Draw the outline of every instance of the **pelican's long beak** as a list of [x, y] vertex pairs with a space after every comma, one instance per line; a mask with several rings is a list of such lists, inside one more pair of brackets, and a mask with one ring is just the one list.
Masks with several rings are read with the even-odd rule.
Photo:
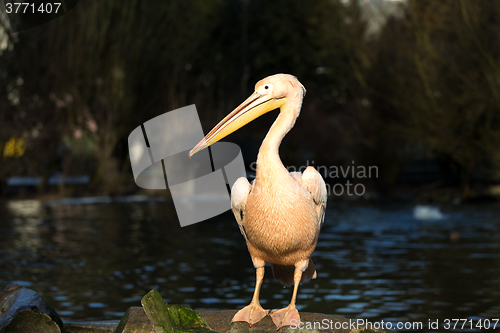
[[277, 99], [269, 94], [262, 95], [256, 92], [254, 92], [251, 96], [235, 109], [214, 127], [189, 153], [189, 157], [218, 141], [242, 127], [260, 116], [266, 113], [282, 106], [286, 101], [285, 97]]

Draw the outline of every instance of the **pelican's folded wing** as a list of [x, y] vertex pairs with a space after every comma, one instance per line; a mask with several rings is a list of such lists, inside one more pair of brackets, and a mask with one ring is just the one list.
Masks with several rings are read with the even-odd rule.
[[243, 225], [243, 221], [245, 213], [246, 204], [248, 196], [251, 190], [251, 185], [245, 177], [241, 177], [236, 180], [231, 190], [231, 203], [233, 214], [234, 214], [242, 234], [245, 238], [245, 241], [247, 238], [246, 233]]
[[320, 173], [316, 169], [311, 166], [308, 166], [302, 175], [302, 183], [307, 189], [311, 194], [314, 201], [316, 205], [316, 209], [318, 218], [318, 222], [321, 226], [324, 221], [326, 205], [327, 201], [327, 192], [326, 185]]

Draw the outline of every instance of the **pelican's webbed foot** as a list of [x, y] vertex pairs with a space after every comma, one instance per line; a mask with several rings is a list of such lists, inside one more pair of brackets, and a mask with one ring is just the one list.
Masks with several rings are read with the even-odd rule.
[[246, 321], [251, 326], [256, 323], [262, 320], [269, 312], [269, 310], [265, 310], [259, 303], [249, 303], [251, 304], [246, 306], [236, 313], [231, 321], [232, 324], [236, 321]]
[[238, 311], [233, 318], [231, 322], [235, 322], [240, 321], [248, 322], [250, 326], [258, 322], [268, 315], [269, 310], [263, 309], [261, 305], [257, 303], [252, 302], [251, 304]]
[[278, 310], [276, 310], [271, 313], [271, 317], [274, 323], [278, 329], [284, 326], [292, 326], [297, 327], [300, 322], [300, 317], [298, 311], [294, 305], [289, 305], [288, 307]]

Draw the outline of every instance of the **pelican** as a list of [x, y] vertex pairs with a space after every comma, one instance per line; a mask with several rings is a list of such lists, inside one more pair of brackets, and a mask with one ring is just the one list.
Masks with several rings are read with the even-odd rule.
[[287, 286], [294, 285], [291, 302], [286, 308], [271, 311], [270, 315], [278, 329], [283, 326], [300, 324], [300, 317], [295, 305], [299, 283], [316, 278], [316, 271], [311, 256], [316, 246], [320, 229], [324, 219], [327, 197], [326, 187], [323, 178], [313, 167], [308, 166], [303, 173], [295, 172], [289, 173], [281, 161], [279, 155], [279, 147], [284, 137], [294, 125], [301, 109], [305, 89], [295, 76], [284, 74], [278, 74], [265, 78], [257, 83], [253, 94], [215, 126], [190, 152], [189, 157], [216, 142], [262, 115], [275, 109], [280, 109], [279, 115], [267, 134], [259, 150], [257, 160], [256, 177], [252, 184], [244, 177], [238, 178], [231, 189], [231, 199], [232, 209], [242, 234], [245, 239], [256, 273], [256, 285], [251, 303], [236, 313], [231, 322], [241, 321], [248, 322], [250, 326], [258, 322], [270, 313], [260, 305], [259, 294], [263, 279], [265, 262], [272, 265], [274, 278]]

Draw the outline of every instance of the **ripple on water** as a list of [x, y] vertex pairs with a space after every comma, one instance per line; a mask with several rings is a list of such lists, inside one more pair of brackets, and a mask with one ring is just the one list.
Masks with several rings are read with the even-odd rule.
[[132, 296], [130, 297], [122, 298], [121, 301], [123, 303], [138, 303], [142, 300], [143, 296]]
[[400, 302], [386, 302], [383, 304], [383, 308], [388, 310], [391, 311], [397, 312], [400, 311], [405, 311], [409, 310], [409, 306], [404, 303]]
[[225, 300], [225, 303], [239, 305], [243, 305], [247, 303], [249, 301], [247, 300], [236, 298], [232, 298], [234, 299], [229, 299]]
[[349, 307], [345, 308], [338, 308], [336, 311], [339, 313], [344, 313], [349, 314], [360, 313], [364, 310], [357, 308], [352, 308]]
[[75, 313], [74, 311], [66, 310], [60, 310], [56, 312], [60, 315], [58, 316], [65, 317], [69, 317], [74, 315]]
[[337, 294], [333, 294], [331, 295], [327, 295], [322, 298], [326, 301], [338, 300], [347, 301], [352, 300], [356, 300], [360, 298], [360, 295], [355, 295]]
[[387, 289], [385, 288], [375, 288], [370, 290], [366, 290], [362, 293], [366, 296], [384, 296], [386, 293]]
[[212, 297], [209, 297], [205, 298], [201, 298], [199, 301], [204, 304], [209, 304], [222, 303], [222, 300], [221, 300], [217, 298]]
[[102, 308], [106, 307], [106, 304], [98, 302], [93, 302], [86, 304], [89, 306], [87, 307], [94, 308]]
[[12, 281], [11, 284], [17, 284], [23, 287], [30, 287], [34, 284], [33, 283], [28, 281], [24, 281], [14, 280], [16, 281]]

